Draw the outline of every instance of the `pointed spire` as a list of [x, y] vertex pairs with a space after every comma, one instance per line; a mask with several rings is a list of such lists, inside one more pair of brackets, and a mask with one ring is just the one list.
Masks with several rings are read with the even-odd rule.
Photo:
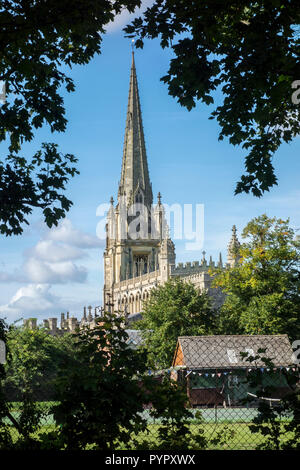
[[230, 266], [230, 267], [234, 267], [237, 263], [240, 257], [239, 255], [240, 243], [238, 239], [237, 234], [236, 226], [234, 225], [233, 224], [232, 231], [232, 235], [230, 241], [228, 245], [227, 257], [227, 261]]
[[223, 267], [222, 254], [220, 251], [219, 258], [218, 267], [222, 268]]
[[142, 119], [137, 80], [134, 57], [134, 53], [132, 50], [132, 62], [130, 78], [130, 82], [128, 103], [125, 134], [121, 176], [119, 187], [119, 196], [126, 195], [126, 203], [141, 202], [150, 207], [153, 200], [152, 189], [149, 176]]

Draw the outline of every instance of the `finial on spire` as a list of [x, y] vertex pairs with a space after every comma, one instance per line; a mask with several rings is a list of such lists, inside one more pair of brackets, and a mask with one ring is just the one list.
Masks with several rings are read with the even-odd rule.
[[227, 261], [230, 267], [233, 268], [237, 264], [240, 257], [239, 255], [240, 243], [237, 236], [237, 230], [235, 225], [233, 225], [232, 230], [232, 235], [228, 245], [228, 248]]
[[158, 205], [161, 205], [161, 194], [159, 191], [157, 197], [158, 201]]
[[114, 203], [114, 200], [112, 195], [110, 199], [110, 203], [113, 207]]

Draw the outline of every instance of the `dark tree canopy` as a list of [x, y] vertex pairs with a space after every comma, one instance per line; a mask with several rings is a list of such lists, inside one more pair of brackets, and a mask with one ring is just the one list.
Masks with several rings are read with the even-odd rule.
[[52, 132], [65, 132], [67, 123], [61, 90], [64, 86], [68, 92], [74, 91], [74, 82], [64, 73], [65, 67], [75, 64], [88, 64], [94, 55], [101, 52], [102, 35], [105, 31], [104, 26], [114, 19], [115, 15], [125, 8], [131, 12], [141, 4], [139, 0], [7, 0], [0, 0], [0, 80], [5, 83], [6, 93], [6, 102], [0, 105], [0, 142], [8, 151], [1, 150], [0, 161], [0, 233], [7, 235], [22, 233], [22, 225], [28, 222], [26, 218], [36, 206], [42, 209], [46, 223], [51, 227], [68, 211], [72, 203], [63, 193], [69, 179], [77, 173], [75, 166], [76, 158], [71, 154], [62, 155], [55, 144], [47, 143], [33, 156], [21, 154], [22, 143], [33, 141], [35, 130], [48, 123]]
[[168, 73], [160, 79], [168, 85], [169, 94], [177, 99], [180, 104], [190, 110], [195, 106], [198, 100], [208, 105], [214, 103], [213, 93], [220, 88], [223, 94], [223, 102], [214, 109], [210, 119], [216, 118], [220, 126], [219, 141], [229, 137], [229, 142], [234, 145], [241, 145], [247, 153], [245, 157], [245, 172], [237, 184], [235, 193], [250, 192], [259, 197], [277, 183], [277, 179], [272, 162], [273, 155], [283, 142], [290, 142], [299, 132], [300, 104], [300, 65], [299, 61], [300, 43], [299, 39], [300, 5], [298, 0], [265, 0], [261, 1], [239, 0], [211, 0], [207, 1], [191, 0], [155, 0], [154, 4], [148, 8], [142, 17], [137, 18], [124, 29], [128, 37], [137, 37], [136, 46], [143, 47], [144, 40], [159, 38], [162, 48], [171, 48], [175, 57], [171, 59]]
[[142, 319], [137, 324], [137, 328], [141, 329], [143, 339], [142, 346], [147, 352], [149, 366], [155, 368], [165, 368], [171, 366], [176, 346], [177, 340], [179, 336], [195, 336], [205, 334], [210, 334], [213, 332], [215, 320], [215, 312], [209, 295], [205, 292], [199, 292], [192, 283], [185, 282], [179, 278], [170, 279], [164, 284], [152, 289], [150, 298], [143, 306], [143, 312]]

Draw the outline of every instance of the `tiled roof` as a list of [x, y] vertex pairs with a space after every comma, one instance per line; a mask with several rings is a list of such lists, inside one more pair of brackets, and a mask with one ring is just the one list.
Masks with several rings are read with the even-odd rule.
[[[292, 365], [293, 359], [293, 351], [289, 342], [287, 335], [212, 335], [210, 336], [189, 336], [179, 337], [178, 341], [183, 354], [182, 363], [189, 368], [226, 368], [251, 367], [250, 363], [240, 356], [240, 352], [244, 352], [248, 351], [251, 356], [258, 354], [262, 357], [270, 358], [276, 367]], [[260, 359], [254, 363], [258, 366], [266, 366]], [[258, 349], [266, 349], [266, 353], [258, 353]], [[180, 349], [177, 353], [180, 354]]]

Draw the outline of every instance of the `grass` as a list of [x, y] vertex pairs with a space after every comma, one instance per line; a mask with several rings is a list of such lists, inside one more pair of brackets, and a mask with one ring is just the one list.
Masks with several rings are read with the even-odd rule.
[[[40, 401], [35, 403], [38, 403], [40, 408], [44, 411], [48, 411], [52, 406], [58, 404], [58, 402], [52, 401], [44, 401], [46, 402], [44, 402]], [[9, 404], [10, 406], [10, 410], [13, 412], [17, 412], [21, 410], [23, 406], [23, 402], [21, 402], [15, 401], [17, 402], [10, 402]]]
[[[265, 437], [258, 433], [252, 434], [249, 428], [249, 423], [210, 423], [198, 424], [192, 423], [190, 425], [190, 429], [193, 435], [197, 435], [200, 428], [204, 428], [204, 436], [208, 442], [207, 450], [255, 450], [257, 446], [265, 442]], [[159, 424], [149, 424], [146, 431], [140, 433], [134, 436], [135, 441], [139, 443], [146, 442], [145, 450], [155, 450], [158, 440], [158, 436]], [[46, 433], [57, 430], [57, 427], [53, 424], [49, 424], [41, 426], [40, 430], [33, 435], [35, 437], [42, 433]], [[211, 442], [218, 434], [223, 435], [225, 433], [230, 433], [231, 437], [221, 444], [215, 444]], [[130, 441], [126, 446], [121, 443], [115, 445], [113, 450], [134, 450], [135, 446], [133, 441]], [[14, 443], [18, 439], [19, 433], [13, 428], [11, 428], [12, 435]], [[286, 433], [282, 438], [282, 442], [291, 437], [290, 433]], [[93, 446], [89, 446], [89, 450], [93, 448]], [[193, 450], [202, 450], [194, 448]]]
[[[200, 430], [204, 429], [204, 436], [208, 443], [207, 449], [212, 450], [253, 450], [265, 442], [266, 439], [261, 433], [251, 433], [249, 426], [257, 411], [256, 409], [221, 409], [215, 410], [211, 409], [197, 410], [193, 410], [193, 413], [200, 411], [203, 421], [197, 420], [196, 416], [191, 420], [189, 426], [192, 434], [196, 435]], [[143, 412], [144, 418], [148, 420], [147, 430], [131, 437], [140, 445], [145, 442], [145, 449], [150, 449], [155, 450], [158, 440], [158, 432], [160, 424], [158, 421], [154, 422], [151, 419], [148, 411]], [[53, 416], [49, 412], [50, 408], [57, 403], [54, 402], [40, 402], [40, 406], [46, 415], [41, 419], [41, 425], [38, 431], [32, 437], [36, 437], [41, 434], [57, 430]], [[21, 407], [21, 402], [11, 402], [12, 413], [17, 420]], [[121, 443], [115, 444], [115, 450], [134, 450], [134, 443], [132, 439], [126, 447]], [[20, 437], [18, 431], [11, 425], [11, 432], [14, 443]], [[223, 436], [226, 434], [230, 437], [223, 439], [223, 443], [214, 443], [213, 441], [218, 435]], [[292, 437], [290, 433], [283, 433], [281, 439], [284, 441]], [[8, 420], [7, 424], [12, 424]]]
[[[192, 424], [190, 425], [190, 429], [193, 435], [196, 435], [200, 428], [204, 428], [204, 436], [208, 443], [206, 450], [255, 450], [257, 446], [266, 442], [266, 438], [259, 433], [253, 433], [250, 431], [248, 423], [230, 423], [232, 424], [219, 423], [215, 424], [211, 423], [206, 423], [200, 425]], [[158, 440], [158, 431], [159, 425], [152, 424], [148, 426], [148, 430], [135, 437], [136, 441], [140, 443], [143, 441], [147, 443], [145, 449], [155, 450], [155, 446]], [[219, 435], [223, 435], [226, 433], [232, 436], [227, 439], [221, 444], [214, 444], [212, 441]], [[129, 444], [125, 447], [120, 444], [115, 450], [120, 450], [135, 449]], [[286, 433], [282, 438], [282, 442], [286, 441], [291, 436], [290, 433]], [[203, 450], [195, 448], [191, 450]]]

